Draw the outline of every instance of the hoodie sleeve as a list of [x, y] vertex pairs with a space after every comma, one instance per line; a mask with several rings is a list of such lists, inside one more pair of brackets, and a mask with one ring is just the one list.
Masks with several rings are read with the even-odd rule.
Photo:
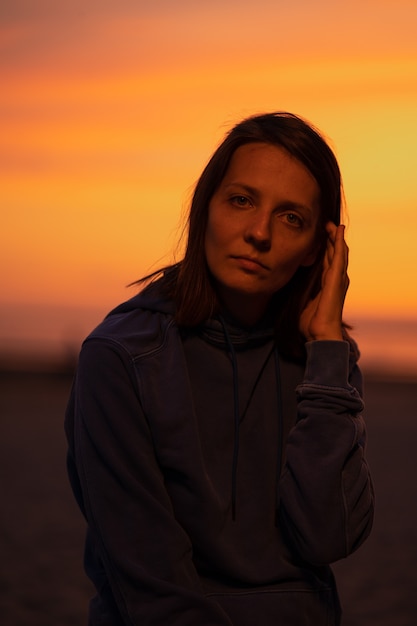
[[306, 343], [307, 361], [304, 379], [297, 389], [298, 411], [297, 423], [288, 436], [286, 448], [286, 462], [280, 482], [280, 518], [285, 531], [292, 545], [303, 560], [316, 565], [328, 564], [345, 557], [359, 547], [369, 534], [372, 526], [374, 502], [372, 482], [364, 454], [366, 433], [365, 426], [361, 413], [364, 407], [361, 396], [362, 386], [361, 374], [355, 362], [349, 363], [349, 342], [329, 341], [314, 341]]
[[[75, 495], [88, 523], [88, 537], [86, 555], [86, 569], [98, 588], [99, 599], [93, 602], [103, 624], [168, 624], [186, 626], [232, 626], [218, 604], [205, 597], [192, 561], [192, 548], [188, 536], [174, 518], [171, 503], [165, 488], [163, 476], [155, 458], [153, 443], [137, 390], [131, 358], [117, 342], [90, 340], [84, 344], [66, 416], [66, 432], [69, 443], [68, 466], [70, 478]], [[103, 604], [109, 607], [116, 606], [110, 619], [103, 619]]]

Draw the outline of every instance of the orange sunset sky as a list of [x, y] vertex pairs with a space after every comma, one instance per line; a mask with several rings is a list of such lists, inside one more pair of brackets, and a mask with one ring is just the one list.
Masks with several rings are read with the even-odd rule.
[[[404, 344], [417, 346], [417, 277], [417, 3], [413, 0], [295, 0], [285, 3], [278, 0], [83, 0], [4, 0], [0, 7], [0, 196], [2, 223], [0, 234], [0, 342], [9, 349], [78, 341], [112, 306], [134, 294], [124, 286], [159, 265], [170, 261], [192, 186], [216, 145], [234, 122], [251, 113], [287, 109], [308, 119], [323, 131], [337, 154], [342, 171], [349, 215], [348, 239], [351, 252], [350, 271], [351, 283], [346, 306], [347, 320], [390, 320], [409, 329]], [[417, 372], [417, 356], [407, 355]]]

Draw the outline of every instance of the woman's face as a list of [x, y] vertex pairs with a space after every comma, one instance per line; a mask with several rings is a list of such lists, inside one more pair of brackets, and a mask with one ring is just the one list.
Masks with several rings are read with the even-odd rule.
[[235, 151], [222, 182], [210, 201], [205, 241], [205, 250], [208, 267], [215, 281], [218, 293], [223, 304], [229, 312], [246, 325], [254, 324], [264, 313], [273, 294], [286, 285], [299, 267], [312, 264], [315, 260], [318, 224], [320, 215], [320, 190], [315, 179], [306, 167], [283, 149], [266, 143], [249, 143], [240, 147]]

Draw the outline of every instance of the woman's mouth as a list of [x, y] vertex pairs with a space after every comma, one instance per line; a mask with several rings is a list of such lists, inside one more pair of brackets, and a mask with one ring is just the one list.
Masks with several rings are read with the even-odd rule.
[[236, 261], [241, 268], [253, 272], [258, 272], [261, 270], [268, 270], [269, 268], [257, 258], [248, 256], [233, 256], [232, 258]]

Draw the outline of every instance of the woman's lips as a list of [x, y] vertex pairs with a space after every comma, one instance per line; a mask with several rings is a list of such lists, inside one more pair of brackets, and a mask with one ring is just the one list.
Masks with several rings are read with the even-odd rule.
[[267, 266], [257, 259], [253, 257], [243, 256], [233, 256], [232, 258], [237, 261], [238, 265], [243, 268], [250, 271], [259, 271], [260, 269], [265, 270], [269, 269]]

